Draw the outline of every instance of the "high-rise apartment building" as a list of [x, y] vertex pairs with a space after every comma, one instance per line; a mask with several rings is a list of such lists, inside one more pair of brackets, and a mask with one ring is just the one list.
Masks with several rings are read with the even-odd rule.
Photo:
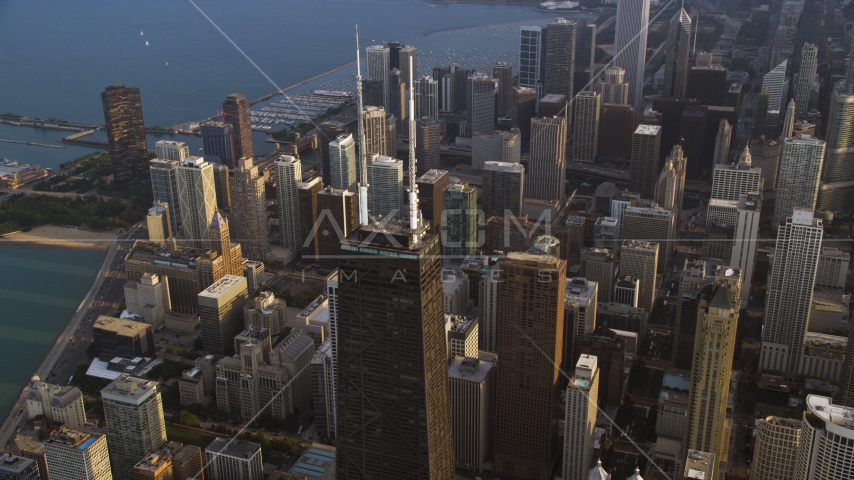
[[341, 134], [329, 143], [330, 169], [330, 181], [329, 186], [340, 189], [355, 191], [357, 178], [356, 177], [356, 143], [353, 138], [352, 134]]
[[[319, 215], [312, 230], [318, 244], [318, 250], [321, 263], [332, 266], [336, 265], [339, 252], [340, 241], [356, 228], [358, 224], [358, 199], [357, 195], [346, 190], [338, 190], [331, 188], [325, 188], [317, 193], [318, 209]], [[330, 235], [323, 235], [323, 231], [330, 232]]]
[[497, 79], [499, 83], [498, 88], [498, 114], [503, 115], [511, 113], [512, 109], [512, 73], [513, 67], [512, 63], [500, 62], [493, 65], [492, 76]]
[[151, 452], [142, 459], [134, 466], [133, 473], [134, 480], [163, 480], [174, 479], [174, 475], [172, 467], [172, 459], [166, 455], [159, 455]]
[[520, 163], [521, 151], [521, 132], [517, 129], [513, 129], [509, 131], [496, 131], [490, 134], [484, 134], [474, 133], [472, 136], [472, 168], [476, 170], [482, 170], [485, 162], [490, 161], [494, 162], [513, 163]]
[[243, 328], [243, 308], [248, 299], [248, 291], [246, 278], [241, 276], [225, 275], [198, 294], [199, 312], [201, 327], [201, 335], [204, 351], [216, 355], [232, 355], [234, 352], [232, 340]]
[[801, 439], [802, 421], [774, 416], [769, 417], [758, 420], [756, 427], [755, 444], [753, 460], [751, 467], [751, 478], [755, 480], [791, 480], [795, 465], [795, 460]]
[[171, 312], [168, 284], [166, 277], [161, 278], [156, 274], [144, 273], [138, 282], [129, 281], [124, 284], [125, 301], [128, 312], [140, 316], [145, 322], [156, 328], [163, 323], [165, 314]]
[[628, 104], [629, 85], [625, 80], [625, 69], [612, 65], [604, 69], [601, 74], [598, 81], [595, 85], [595, 90], [601, 94], [601, 98], [602, 104], [608, 104], [619, 105]]
[[586, 90], [578, 93], [575, 99], [575, 116], [573, 126], [573, 150], [572, 159], [576, 162], [593, 162], [597, 155], [598, 150], [599, 126], [600, 96], [597, 92]]
[[543, 42], [543, 28], [536, 26], [522, 26], [520, 32], [520, 65], [518, 85], [520, 87], [533, 88], [536, 92], [536, 99], [542, 95]]
[[[401, 45], [398, 52], [396, 64], [390, 57], [390, 65], [392, 69], [397, 68], [400, 70], [403, 83], [409, 83], [410, 78], [418, 78], [417, 71], [417, 48], [410, 45]], [[410, 76], [410, 63], [413, 70]], [[392, 48], [390, 44], [390, 56]], [[411, 87], [411, 85], [407, 85], [407, 89]]]
[[165, 140], [161, 140], [155, 143], [157, 159], [181, 162], [189, 156], [189, 148], [182, 142]]
[[514, 86], [512, 90], [512, 105], [511, 109], [512, 123], [512, 127], [519, 129], [523, 145], [527, 146], [530, 142], [531, 132], [531, 119], [536, 115], [536, 108], [537, 94], [536, 89], [525, 87]]
[[292, 156], [282, 155], [275, 163], [275, 172], [277, 203], [282, 240], [282, 245], [292, 251], [297, 251], [301, 248], [302, 236], [299, 220], [299, 213], [300, 209], [298, 191], [298, 183], [302, 181], [302, 168], [300, 160]]
[[145, 169], [148, 162], [148, 151], [146, 141], [145, 130], [139, 88], [126, 87], [122, 84], [111, 84], [101, 95], [109, 147], [108, 148], [113, 167], [114, 181], [120, 185], [140, 183], [145, 179]]
[[231, 170], [227, 166], [220, 164], [214, 164], [213, 169], [215, 192], [216, 196], [217, 208], [221, 210], [230, 210], [232, 206], [231, 181]]
[[231, 165], [235, 158], [233, 130], [231, 124], [223, 122], [208, 122], [200, 125], [199, 130], [202, 136], [203, 146], [203, 151], [205, 156], [214, 156], [219, 157], [223, 165]]
[[603, 248], [588, 248], [581, 254], [581, 276], [597, 283], [598, 287], [597, 301], [600, 303], [606, 303], [611, 301], [614, 290], [614, 285], [617, 266], [611, 249]]
[[[573, 99], [573, 87], [577, 30], [577, 21], [569, 19], [559, 18], [547, 25], [545, 38], [544, 61], [543, 65], [544, 71], [544, 78], [543, 93], [563, 95], [568, 99]], [[570, 112], [566, 112], [569, 117]]]
[[666, 50], [664, 88], [662, 96], [672, 98], [680, 98], [685, 96], [687, 78], [691, 31], [692, 26], [690, 17], [683, 7], [671, 20], [665, 46]]
[[[714, 453], [716, 461], [725, 467], [729, 449], [729, 426], [726, 416], [731, 373], [740, 305], [738, 300], [740, 285], [721, 284], [714, 287], [707, 298], [703, 298], [700, 302], [695, 339], [694, 356], [691, 377], [691, 385], [685, 423], [686, 427], [679, 459], [686, 458], [691, 449]], [[715, 463], [713, 471], [717, 474], [721, 471]]]
[[162, 203], [168, 205], [172, 234], [175, 235], [179, 234], [182, 217], [180, 210], [180, 205], [178, 181], [178, 170], [179, 162], [156, 159], [149, 161], [149, 170], [151, 181], [153, 198], [154, 202]]
[[788, 138], [784, 140], [778, 174], [774, 216], [772, 226], [775, 230], [790, 215], [793, 208], [804, 208], [814, 211], [816, 206], [821, 170], [825, 152], [825, 142], [814, 138], [803, 138]]
[[7, 480], [40, 480], [38, 464], [32, 459], [21, 457], [7, 453], [0, 454], [0, 479]]
[[525, 193], [527, 197], [546, 200], [562, 200], [564, 196], [566, 171], [565, 159], [566, 137], [567, 132], [566, 123], [566, 117], [553, 117], [549, 118], [536, 118], [531, 120], [531, 150], [525, 182]]
[[823, 236], [823, 228], [822, 221], [814, 218], [812, 210], [795, 208], [792, 214], [779, 228], [768, 284], [761, 349], [760, 368], [791, 372], [797, 371], [804, 342], [818, 264]]
[[[357, 229], [340, 244], [344, 256], [340, 259], [335, 304], [333, 341], [339, 362], [334, 361], [337, 398], [337, 475], [339, 479], [380, 478], [397, 478], [415, 474], [424, 478], [450, 480], [454, 479], [454, 459], [449, 401], [439, 237], [427, 234], [416, 244], [404, 230], [393, 234], [377, 224]], [[395, 301], [402, 296], [412, 299], [406, 302]], [[365, 336], [366, 327], [374, 333]], [[365, 404], [375, 405], [370, 409], [363, 408]], [[390, 316], [398, 320], [389, 323]]]
[[803, 116], [809, 109], [810, 101], [810, 95], [812, 91], [818, 64], [818, 48], [815, 44], [805, 43], [801, 49], [800, 68], [798, 75], [798, 79], [794, 89], [794, 100], [797, 108], [796, 112], [798, 117]]
[[656, 179], [659, 168], [659, 164], [661, 141], [661, 127], [657, 125], [648, 125], [640, 124], [633, 134], [629, 190], [640, 194], [643, 199], [654, 199]]
[[[534, 480], [550, 480], [558, 451], [556, 447], [557, 432], [552, 417], [554, 402], [559, 394], [559, 366], [562, 361], [566, 272], [566, 262], [554, 256], [512, 252], [499, 259], [498, 305], [496, 319], [498, 325], [496, 353], [501, 360], [502, 374], [497, 378], [495, 429], [495, 475], [511, 477], [523, 477]], [[538, 274], [547, 276], [547, 282], [538, 281]]]
[[591, 85], [595, 56], [597, 25], [590, 20], [586, 19], [578, 19], [576, 33], [574, 74], [573, 83], [573, 97], [582, 91], [588, 89], [592, 90]]
[[206, 480], [264, 480], [261, 445], [244, 440], [232, 439], [217, 437], [212, 443], [205, 448], [205, 469], [204, 476]]
[[638, 307], [650, 312], [655, 301], [656, 290], [656, 281], [658, 258], [661, 254], [659, 250], [659, 243], [653, 242], [643, 242], [632, 240], [625, 240], [621, 246], [620, 271], [621, 275], [629, 275], [640, 280], [640, 292], [638, 302]]
[[443, 216], [441, 230], [441, 240], [443, 253], [448, 259], [459, 260], [474, 253], [477, 246], [478, 213], [476, 204], [477, 196], [477, 189], [464, 184], [455, 184], [445, 187], [443, 202]]
[[623, 216], [623, 225], [622, 232], [623, 238], [645, 242], [655, 242], [659, 244], [661, 249], [658, 253], [658, 259], [657, 266], [658, 272], [665, 272], [666, 266], [672, 247], [676, 224], [676, 212], [658, 207], [628, 207]]
[[109, 440], [109, 453], [113, 478], [121, 480], [130, 480], [134, 478], [133, 471], [134, 465], [150, 452], [160, 449], [166, 445], [166, 434], [161, 397], [158, 382], [122, 375], [100, 391], [103, 405]]
[[854, 210], [854, 166], [854, 125], [852, 121], [854, 117], [854, 85], [850, 89], [837, 90], [831, 95], [830, 111], [825, 138], [827, 143], [825, 159], [822, 168], [822, 181], [817, 200], [817, 210], [830, 212], [836, 215], [847, 215]]
[[29, 418], [33, 419], [41, 414], [49, 424], [60, 423], [72, 428], [82, 427], [86, 422], [86, 418], [82, 393], [77, 387], [67, 386], [63, 387], [58, 385], [42, 382], [38, 376], [34, 375], [31, 380], [31, 384], [26, 393], [26, 404]]
[[474, 358], [456, 357], [448, 369], [451, 419], [453, 432], [454, 460], [457, 467], [475, 472], [482, 472], [488, 457], [492, 454], [493, 440], [496, 367], [495, 363]]
[[716, 164], [713, 171], [711, 197], [713, 199], [730, 200], [737, 201], [743, 195], [750, 193], [762, 193], [764, 186], [761, 169], [753, 166], [749, 147], [745, 147], [735, 164]]
[[365, 108], [363, 117], [365, 138], [365, 154], [369, 156], [370, 154], [387, 155], [388, 149], [386, 143], [387, 132], [386, 123], [386, 110], [382, 107], [375, 107], [371, 106]]
[[442, 79], [435, 79], [428, 74], [417, 79], [414, 84], [415, 90], [415, 118], [420, 119], [426, 117], [438, 121], [439, 117], [439, 85], [438, 81]]
[[181, 215], [181, 227], [184, 240], [190, 245], [200, 248], [213, 248], [211, 238], [212, 233], [210, 227], [217, 209], [216, 195], [214, 179], [213, 164], [204, 160], [200, 157], [190, 157], [186, 158], [177, 168], [177, 177], [179, 206], [178, 210]]
[[596, 423], [599, 385], [599, 371], [598, 358], [592, 355], [582, 354], [575, 366], [573, 375], [569, 382], [566, 393], [565, 426], [563, 457], [563, 471], [562, 478], [566, 480], [585, 480], [591, 478], [586, 476], [587, 471], [593, 460], [595, 436], [594, 431]]
[[61, 427], [44, 442], [44, 452], [50, 477], [60, 479], [103, 480], [111, 480], [115, 478], [133, 478], [111, 469], [111, 457], [113, 453], [113, 442], [120, 442], [120, 437], [113, 440], [111, 435], [110, 448], [108, 452], [107, 437], [104, 435], [79, 431], [65, 427]]
[[644, 70], [646, 62], [647, 30], [649, 22], [650, 0], [630, 0], [618, 3], [616, 17], [616, 34], [614, 48], [615, 54], [614, 65], [624, 69], [629, 89], [628, 103], [633, 106], [638, 113], [643, 111], [642, 89], [644, 84]]
[[468, 81], [470, 84], [470, 104], [466, 106], [470, 122], [471, 134], [477, 133], [490, 135], [495, 131], [496, 121], [496, 99], [498, 92], [498, 79], [482, 76], [477, 76], [469, 77]]
[[592, 333], [596, 327], [598, 284], [594, 281], [589, 280], [582, 277], [575, 277], [566, 281], [565, 297], [564, 326], [564, 337], [563, 342], [564, 348], [563, 359], [561, 367], [564, 371], [569, 371], [581, 352], [580, 347], [585, 335]]
[[763, 78], [762, 85], [768, 92], [768, 117], [778, 118], [783, 108], [783, 102], [785, 98], [784, 93], [788, 90], [787, 86], [786, 74], [788, 58], [779, 65], [768, 71]]
[[147, 225], [150, 240], [157, 243], [165, 243], [166, 239], [173, 237], [171, 221], [169, 213], [169, 208], [167, 204], [159, 202], [154, 202], [154, 206], [148, 210], [146, 217], [146, 227]]
[[399, 218], [403, 198], [403, 161], [387, 156], [378, 156], [372, 162], [369, 158], [367, 168], [369, 189], [369, 210], [371, 215], [376, 218]]
[[520, 218], [522, 214], [525, 179], [525, 169], [520, 163], [511, 163], [486, 161], [482, 171], [482, 209], [486, 218], [493, 216], [504, 216], [509, 214]]
[[443, 210], [443, 202], [445, 187], [449, 185], [450, 176], [448, 170], [430, 169], [417, 179], [419, 205], [424, 221], [429, 222], [429, 233], [438, 234], [441, 230]]
[[850, 407], [833, 404], [831, 398], [810, 393], [805, 400], [806, 408], [801, 421], [802, 429], [793, 471], [788, 478], [801, 480], [850, 477], [854, 471], [854, 412]]
[[243, 158], [252, 158], [254, 155], [254, 148], [252, 135], [250, 111], [250, 103], [243, 94], [237, 93], [233, 93], [228, 95], [223, 103], [222, 115], [223, 123], [229, 124], [232, 128], [232, 138], [234, 153], [234, 157], [232, 163], [238, 159]]
[[603, 104], [600, 113], [598, 152], [600, 158], [606, 158], [626, 160], [631, 159], [634, 134], [636, 127], [636, 110], [629, 105], [621, 105]]
[[262, 261], [266, 259], [269, 252], [264, 172], [254, 165], [252, 157], [241, 157], [234, 162], [235, 168], [230, 171], [230, 178], [232, 206], [232, 217], [234, 221], [234, 238], [242, 246], [242, 251], [246, 258], [253, 260]]
[[739, 269], [742, 273], [742, 281], [741, 304], [743, 308], [747, 307], [750, 294], [750, 288], [752, 280], [762, 201], [761, 195], [753, 193], [740, 196], [737, 209], [737, 219], [734, 230], [733, 237], [732, 251], [729, 263], [731, 267]]
[[441, 124], [436, 120], [429, 117], [422, 117], [416, 120], [416, 158], [418, 159], [417, 166], [418, 174], [424, 175], [427, 171], [440, 168], [440, 154]]

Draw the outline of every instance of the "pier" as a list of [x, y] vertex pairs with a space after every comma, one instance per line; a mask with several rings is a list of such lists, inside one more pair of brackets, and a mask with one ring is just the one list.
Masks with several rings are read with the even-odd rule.
[[5, 139], [0, 139], [0, 143], [1, 142], [26, 145], [44, 147], [50, 148], [65, 149], [66, 147], [64, 146], [52, 145], [33, 142], [22, 141]]

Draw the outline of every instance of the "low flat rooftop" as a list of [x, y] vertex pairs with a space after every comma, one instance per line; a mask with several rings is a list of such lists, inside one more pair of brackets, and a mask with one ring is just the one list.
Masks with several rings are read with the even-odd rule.
[[113, 332], [123, 336], [135, 336], [140, 334], [151, 328], [151, 324], [102, 315], [100, 315], [93, 326], [96, 329]]
[[220, 297], [232, 289], [240, 286], [241, 284], [246, 285], [246, 278], [233, 275], [226, 275], [214, 283], [198, 294], [199, 297], [216, 298]]

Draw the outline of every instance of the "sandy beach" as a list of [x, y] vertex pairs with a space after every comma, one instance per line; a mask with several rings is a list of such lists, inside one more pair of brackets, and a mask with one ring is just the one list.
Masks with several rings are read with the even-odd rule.
[[0, 238], [0, 242], [9, 242], [37, 244], [77, 248], [100, 249], [108, 249], [116, 234], [109, 232], [100, 232], [49, 225], [34, 227], [30, 232], [19, 232]]

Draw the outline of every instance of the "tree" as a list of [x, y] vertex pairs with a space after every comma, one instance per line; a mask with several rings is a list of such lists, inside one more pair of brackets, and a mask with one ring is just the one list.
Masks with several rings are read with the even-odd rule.
[[167, 347], [167, 353], [175, 355], [177, 355], [179, 352], [177, 348], [178, 347], [172, 346], [171, 345]]
[[177, 413], [175, 423], [186, 426], [191, 427], [198, 427], [200, 424], [197, 416], [185, 410], [182, 410]]

